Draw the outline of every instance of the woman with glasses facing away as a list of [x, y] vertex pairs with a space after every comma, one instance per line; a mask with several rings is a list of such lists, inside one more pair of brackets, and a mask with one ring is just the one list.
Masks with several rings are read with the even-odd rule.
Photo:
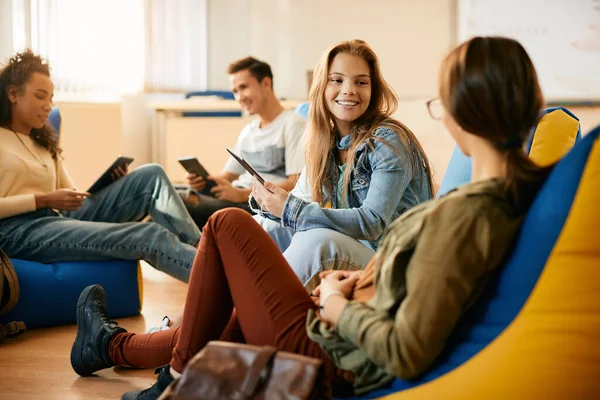
[[182, 372], [187, 362], [211, 340], [243, 341], [250, 344], [275, 346], [282, 350], [323, 359], [325, 374], [324, 385], [336, 394], [350, 386], [359, 396], [388, 384], [397, 377], [410, 379], [418, 377], [430, 368], [464, 313], [486, 289], [486, 283], [509, 251], [529, 207], [552, 167], [539, 168], [524, 153], [522, 143], [537, 120], [544, 101], [533, 64], [522, 46], [512, 39], [496, 37], [476, 37], [454, 48], [442, 62], [439, 74], [440, 113], [436, 114], [431, 101], [430, 109], [444, 124], [463, 152], [473, 159], [472, 182], [440, 198], [414, 207], [390, 225], [376, 253], [364, 271], [328, 271], [321, 274], [321, 282], [310, 297], [275, 244], [247, 213], [239, 210], [224, 210], [213, 216], [205, 227], [192, 273], [181, 327], [148, 335], [128, 333], [107, 318], [105, 307], [105, 293], [99, 285], [89, 286], [81, 295], [78, 310], [78, 332], [71, 357], [75, 370], [83, 376], [117, 364], [150, 366], [170, 356], [170, 363], [162, 368], [156, 384], [149, 389], [125, 394], [123, 399], [156, 399], [169, 383]]

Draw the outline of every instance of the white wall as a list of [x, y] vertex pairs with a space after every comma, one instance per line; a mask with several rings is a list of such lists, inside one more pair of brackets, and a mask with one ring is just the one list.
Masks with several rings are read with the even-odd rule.
[[5, 59], [13, 54], [13, 47], [12, 14], [12, 0], [0, 0], [0, 64], [3, 64]]
[[373, 0], [369, 2], [362, 0], [208, 0], [209, 14], [208, 85], [210, 89], [223, 89], [229, 86], [226, 68], [231, 61], [250, 55], [265, 59], [273, 69], [276, 95], [292, 99], [306, 99], [308, 95], [306, 71], [313, 69], [323, 52], [330, 46], [340, 41], [358, 38], [368, 41], [380, 59], [383, 75], [400, 97], [399, 109], [395, 116], [411, 128], [422, 143], [437, 173], [436, 180], [440, 183], [453, 148], [453, 142], [439, 121], [430, 120], [424, 102], [437, 94], [437, 70], [441, 59], [455, 41], [455, 0]]
[[436, 91], [436, 73], [441, 58], [454, 41], [454, 0], [373, 0], [369, 2], [359, 0], [209, 0], [209, 87], [215, 89], [228, 88], [228, 78], [225, 71], [230, 62], [248, 55], [254, 55], [270, 63], [274, 71], [275, 88], [278, 96], [295, 99], [307, 98], [306, 71], [313, 68], [321, 55], [328, 47], [342, 40], [359, 38], [368, 41], [380, 58], [384, 76], [402, 99], [426, 98], [434, 95]]
[[[306, 71], [312, 69], [326, 48], [342, 40], [357, 38], [367, 40], [380, 58], [384, 76], [400, 97], [399, 111], [394, 115], [412, 129], [423, 145], [437, 174], [436, 181], [441, 182], [454, 145], [452, 140], [439, 121], [433, 121], [427, 113], [424, 102], [437, 94], [437, 70], [442, 57], [456, 41], [456, 0], [225, 0], [208, 0], [209, 14], [209, 59], [208, 84], [211, 89], [228, 89], [227, 64], [250, 54], [271, 63], [274, 74], [275, 89], [278, 96], [295, 99], [306, 99], [308, 94]], [[600, 107], [568, 107], [580, 118], [584, 133], [600, 122]]]

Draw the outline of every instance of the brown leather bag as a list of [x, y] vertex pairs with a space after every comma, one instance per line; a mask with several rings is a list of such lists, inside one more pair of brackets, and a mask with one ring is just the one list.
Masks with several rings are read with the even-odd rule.
[[322, 385], [322, 360], [281, 351], [269, 346], [264, 347], [228, 342], [210, 341], [187, 365], [180, 378], [172, 382], [160, 398], [160, 400], [183, 400], [200, 399], [205, 400], [228, 399], [275, 399], [320, 399], [328, 397], [320, 390], [326, 390]]
[[[19, 284], [15, 270], [7, 255], [0, 249], [0, 316], [4, 315], [14, 307], [17, 303], [19, 298], [20, 292]], [[21, 321], [14, 321], [4, 325], [0, 325], [0, 342], [6, 337], [14, 337], [26, 330], [26, 325]]]

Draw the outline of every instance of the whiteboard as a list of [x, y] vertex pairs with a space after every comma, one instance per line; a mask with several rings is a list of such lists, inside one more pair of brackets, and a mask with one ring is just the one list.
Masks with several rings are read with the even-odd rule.
[[479, 35], [499, 35], [513, 38], [521, 42], [534, 62], [542, 88], [547, 101], [556, 102], [564, 101], [579, 102], [600, 102], [600, 0], [458, 0], [458, 37], [460, 41]]

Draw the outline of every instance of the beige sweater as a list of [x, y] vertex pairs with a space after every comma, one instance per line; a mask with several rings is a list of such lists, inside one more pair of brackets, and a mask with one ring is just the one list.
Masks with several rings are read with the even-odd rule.
[[[74, 186], [59, 157], [54, 161], [49, 151], [39, 146], [27, 136], [19, 134], [20, 141], [12, 131], [0, 127], [0, 219], [35, 211], [36, 207], [34, 194], [46, 193], [63, 188], [73, 188]], [[48, 167], [46, 168], [38, 161], [39, 157]]]

